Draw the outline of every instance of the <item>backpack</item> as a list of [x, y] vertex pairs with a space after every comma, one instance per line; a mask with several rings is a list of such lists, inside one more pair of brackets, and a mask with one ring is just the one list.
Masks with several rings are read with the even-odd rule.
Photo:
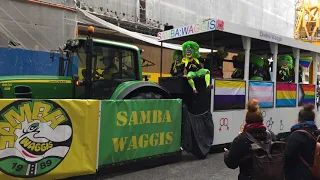
[[254, 138], [250, 133], [246, 132], [245, 134], [248, 139], [252, 142], [251, 147], [252, 152], [253, 164], [252, 178], [255, 180], [284, 180], [284, 174], [283, 170], [284, 164], [284, 152], [286, 144], [286, 143], [278, 141], [272, 142], [272, 140], [271, 133], [267, 131], [267, 140], [261, 142]]
[[319, 140], [320, 136], [317, 137], [317, 139], [310, 133], [308, 131], [304, 130], [296, 130], [295, 132], [297, 131], [305, 133], [309, 135], [316, 143], [315, 151], [314, 153], [314, 157], [313, 166], [310, 165], [299, 155], [300, 160], [308, 167], [311, 172], [313, 177], [319, 179], [320, 179], [320, 144]]

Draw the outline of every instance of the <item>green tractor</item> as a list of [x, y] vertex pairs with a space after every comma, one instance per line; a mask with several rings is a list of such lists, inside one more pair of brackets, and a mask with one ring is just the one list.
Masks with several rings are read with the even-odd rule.
[[[142, 81], [141, 51], [138, 47], [126, 44], [104, 40], [93, 39], [91, 36], [94, 31], [93, 27], [88, 28], [88, 34], [87, 38], [78, 38], [67, 42], [64, 46], [58, 48], [61, 54], [59, 62], [59, 76], [4, 76], [0, 77], [0, 97], [3, 98], [54, 99], [166, 99], [171, 98], [170, 93], [156, 83], [146, 81]], [[83, 68], [82, 73], [84, 78], [80, 80], [78, 75], [71, 75], [73, 56], [77, 56], [79, 61], [79, 67]]]

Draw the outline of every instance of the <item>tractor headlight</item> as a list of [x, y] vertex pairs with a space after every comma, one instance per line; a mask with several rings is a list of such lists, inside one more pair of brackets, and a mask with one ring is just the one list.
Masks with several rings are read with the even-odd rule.
[[66, 50], [67, 48], [67, 44], [63, 44], [62, 47], [63, 50]]
[[71, 47], [74, 47], [75, 46], [75, 42], [74, 39], [71, 43]]
[[77, 40], [73, 40], [71, 43], [71, 47], [74, 48], [75, 48], [79, 45], [79, 41]]
[[75, 46], [78, 47], [79, 45], [79, 40], [74, 40]]

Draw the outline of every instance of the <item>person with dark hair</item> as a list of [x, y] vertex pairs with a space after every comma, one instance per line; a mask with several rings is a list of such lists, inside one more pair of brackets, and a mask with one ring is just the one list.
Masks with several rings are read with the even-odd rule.
[[[287, 141], [287, 145], [285, 151], [285, 160], [284, 171], [286, 179], [293, 180], [299, 180], [303, 179], [308, 180], [313, 180], [312, 174], [305, 163], [312, 167], [314, 158], [316, 142], [313, 138], [317, 138], [320, 134], [317, 126], [315, 123], [315, 112], [313, 111], [315, 107], [312, 103], [307, 105], [303, 106], [298, 115], [298, 123], [291, 127], [290, 135]], [[304, 130], [307, 132], [296, 131], [298, 130]]]
[[238, 176], [238, 180], [253, 180], [252, 174], [253, 170], [253, 163], [251, 146], [252, 142], [248, 139], [245, 133], [247, 132], [259, 141], [266, 141], [268, 137], [268, 134], [272, 136], [272, 141], [275, 141], [275, 136], [272, 132], [268, 133], [266, 126], [263, 123], [263, 117], [260, 111], [257, 100], [253, 99], [248, 102], [247, 107], [247, 111], [245, 119], [246, 123], [243, 130], [233, 141], [231, 145], [230, 150], [225, 149], [224, 160], [225, 164], [231, 169], [235, 169], [239, 167], [240, 172]]

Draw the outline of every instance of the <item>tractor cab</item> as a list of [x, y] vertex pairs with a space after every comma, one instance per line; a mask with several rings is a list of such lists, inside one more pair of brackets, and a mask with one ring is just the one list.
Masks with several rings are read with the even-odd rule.
[[88, 28], [88, 34], [87, 38], [80, 38], [70, 41], [61, 48], [67, 55], [65, 61], [69, 61], [74, 58], [71, 56], [78, 56], [79, 63], [80, 77], [72, 76], [77, 81], [75, 89], [75, 98], [94, 99], [120, 99], [141, 98], [141, 97], [150, 99], [169, 98], [171, 95], [155, 83], [142, 81], [142, 67], [140, 58], [141, 50], [137, 47], [132, 45], [105, 40], [95, 39], [91, 37], [94, 31], [94, 27], [90, 26]]
[[122, 44], [104, 40], [79, 38], [73, 43], [76, 47], [65, 47], [72, 49], [72, 53], [78, 57], [79, 63], [79, 69], [80, 73], [76, 89], [76, 98], [109, 99], [115, 90], [121, 83], [131, 81], [136, 81], [141, 79], [141, 74], [139, 68], [141, 65], [138, 60], [140, 57], [140, 52], [138, 48], [134, 46]]

